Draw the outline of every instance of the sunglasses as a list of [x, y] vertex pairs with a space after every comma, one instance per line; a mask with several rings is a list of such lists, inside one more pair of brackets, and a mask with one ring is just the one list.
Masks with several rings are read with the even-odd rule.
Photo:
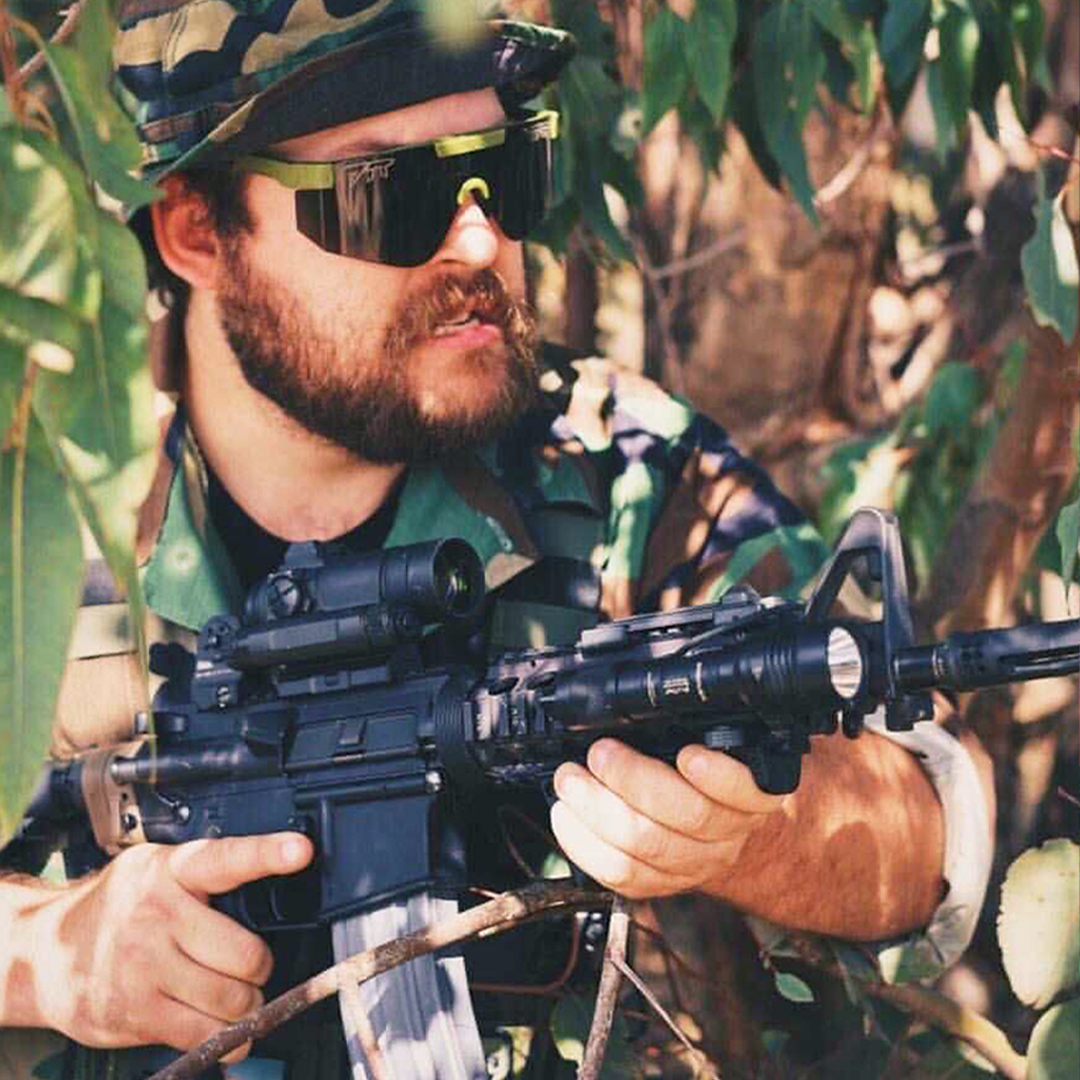
[[233, 168], [268, 176], [294, 191], [298, 230], [327, 252], [396, 267], [415, 267], [428, 261], [440, 248], [460, 207], [472, 197], [510, 239], [520, 240], [541, 222], [551, 205], [553, 193], [553, 145], [558, 133], [558, 113], [546, 110], [502, 126], [332, 162], [293, 162], [251, 154], [234, 160]]

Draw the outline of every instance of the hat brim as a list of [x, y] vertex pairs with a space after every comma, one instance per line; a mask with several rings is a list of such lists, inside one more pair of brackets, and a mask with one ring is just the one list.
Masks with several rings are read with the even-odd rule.
[[462, 46], [438, 43], [419, 27], [411, 27], [375, 42], [360, 41], [312, 61], [243, 103], [196, 145], [176, 159], [147, 169], [145, 174], [156, 179], [179, 170], [213, 165], [285, 140], [451, 94], [494, 87], [508, 111], [532, 97], [557, 75], [576, 50], [574, 39], [565, 32], [534, 24], [497, 20], [488, 23], [481, 37]]

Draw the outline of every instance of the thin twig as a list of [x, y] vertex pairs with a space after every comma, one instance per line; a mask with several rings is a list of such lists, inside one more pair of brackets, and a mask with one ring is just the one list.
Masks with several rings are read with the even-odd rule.
[[815, 193], [813, 203], [819, 209], [834, 201], [844, 194], [861, 174], [869, 162], [874, 145], [881, 136], [886, 121], [884, 113], [879, 106], [877, 116], [869, 136], [840, 170]]
[[644, 281], [654, 301], [663, 350], [661, 382], [676, 393], [683, 393], [683, 374], [673, 334], [674, 313], [678, 303], [678, 294], [676, 290], [680, 283], [676, 276], [667, 289], [662, 288], [649, 259], [644, 245], [639, 238], [634, 238], [634, 246], [637, 260], [642, 269]]
[[499, 933], [527, 919], [561, 913], [568, 909], [593, 908], [610, 904], [613, 898], [608, 892], [580, 888], [570, 882], [536, 882], [448, 919], [344, 960], [285, 992], [245, 1019], [224, 1028], [199, 1046], [151, 1076], [150, 1080], [193, 1080], [224, 1056], [245, 1043], [265, 1037], [268, 1033], [339, 991], [346, 982], [359, 983], [407, 961], [470, 938]]
[[[75, 30], [86, 0], [78, 0], [67, 9], [63, 21], [50, 39], [50, 44], [59, 44], [64, 42]], [[44, 53], [39, 51], [26, 62], [19, 70], [19, 77], [26, 80], [38, 72], [45, 64], [46, 58]]]
[[385, 1061], [375, 1033], [361, 999], [358, 984], [346, 979], [340, 987], [341, 1008], [347, 1038], [354, 1037], [362, 1049], [366, 1064], [373, 1080], [390, 1080]]
[[597, 1080], [601, 1071], [611, 1029], [618, 991], [621, 979], [621, 971], [625, 963], [630, 921], [627, 899], [617, 894], [613, 900], [603, 964], [594, 1015], [577, 1080]]
[[642, 263], [642, 271], [645, 276], [655, 281], [675, 276], [701, 267], [742, 243], [746, 235], [746, 230], [740, 226], [705, 247], [692, 254], [657, 267], [652, 266], [646, 258]]
[[1073, 806], [1080, 807], [1080, 799], [1079, 799], [1068, 791], [1063, 786], [1059, 786], [1056, 793], [1062, 798], [1071, 803]]
[[692, 1053], [697, 1053], [696, 1049], [653, 993], [628, 964], [620, 960], [615, 960], [614, 962], [622, 975], [628, 979], [638, 990], [686, 1049]]

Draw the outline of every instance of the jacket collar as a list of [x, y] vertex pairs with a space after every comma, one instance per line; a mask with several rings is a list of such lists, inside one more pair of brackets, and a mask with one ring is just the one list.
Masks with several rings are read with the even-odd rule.
[[[598, 499], [572, 456], [561, 452], [550, 431], [560, 398], [557, 393], [548, 397], [556, 405], [536, 411], [509, 440], [444, 464], [410, 469], [386, 546], [397, 546], [445, 537], [460, 537], [473, 545], [483, 562], [488, 589], [495, 589], [537, 562], [540, 556], [526, 519], [539, 508], [568, 504], [585, 513], [600, 514]], [[243, 594], [230, 559], [207, 511], [207, 468], [180, 405], [168, 425], [157, 477], [140, 525], [143, 585], [149, 607], [166, 620], [196, 631], [213, 615], [242, 608]], [[549, 379], [548, 388], [562, 390]]]

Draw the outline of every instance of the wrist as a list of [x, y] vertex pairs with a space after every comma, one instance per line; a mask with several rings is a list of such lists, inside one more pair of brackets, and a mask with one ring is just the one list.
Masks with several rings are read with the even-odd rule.
[[739, 845], [720, 858], [712, 877], [702, 886], [702, 891], [747, 912], [768, 917], [767, 911], [775, 913], [776, 902], [784, 890], [785, 860], [789, 863], [795, 850], [789, 831], [792, 824], [798, 791], [785, 797], [781, 807], [760, 817], [744, 834]]
[[44, 923], [55, 925], [54, 909], [65, 900], [69, 889], [48, 884], [39, 879], [23, 875], [5, 875], [0, 878], [0, 1027], [50, 1027], [49, 1019], [42, 1010], [42, 998], [47, 976], [41, 969], [44, 959], [49, 956], [51, 947], [42, 941]]

